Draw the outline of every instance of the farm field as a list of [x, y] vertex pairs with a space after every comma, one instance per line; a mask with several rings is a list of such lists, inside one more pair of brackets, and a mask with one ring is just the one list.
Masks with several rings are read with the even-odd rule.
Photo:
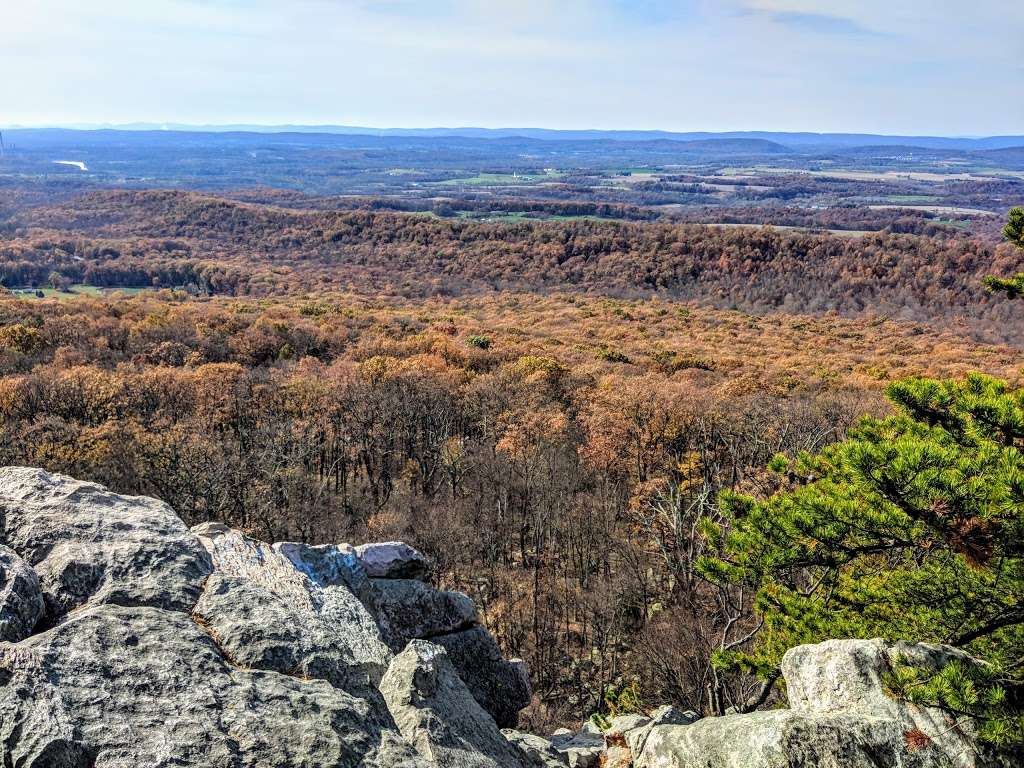
[[133, 295], [148, 289], [143, 287], [100, 287], [83, 284], [76, 284], [64, 289], [58, 289], [51, 287], [33, 287], [17, 286], [7, 289], [16, 297], [25, 299], [40, 298], [66, 300], [87, 297], [109, 296], [114, 294]]

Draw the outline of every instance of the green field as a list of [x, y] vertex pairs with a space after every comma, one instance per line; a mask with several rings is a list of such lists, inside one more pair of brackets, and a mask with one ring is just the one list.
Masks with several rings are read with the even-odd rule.
[[905, 195], [887, 195], [884, 199], [894, 203], [913, 203], [926, 204], [944, 199], [937, 195], [917, 195], [907, 194]]
[[[13, 294], [21, 298], [40, 298], [67, 300], [88, 296], [89, 297], [109, 296], [118, 293], [133, 295], [150, 288], [144, 287], [135, 287], [113, 288], [99, 287], [82, 284], [76, 284], [71, 286], [69, 290], [60, 290], [49, 287], [18, 287], [10, 289]], [[37, 295], [42, 292], [42, 297]]]
[[574, 221], [582, 220], [601, 221], [623, 221], [624, 219], [609, 217], [603, 217], [590, 214], [568, 215], [531, 215], [525, 212], [506, 212], [484, 213], [476, 211], [459, 211], [457, 214], [458, 218], [470, 219], [478, 221], [495, 222], [517, 222]]
[[451, 179], [433, 183], [440, 186], [504, 186], [535, 183], [541, 181], [549, 181], [561, 178], [563, 174], [556, 171], [548, 171], [543, 174], [509, 174], [481, 173], [472, 177]]

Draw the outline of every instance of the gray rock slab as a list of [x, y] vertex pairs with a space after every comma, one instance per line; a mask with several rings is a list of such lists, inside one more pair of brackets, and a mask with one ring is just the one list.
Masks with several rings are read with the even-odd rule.
[[954, 661], [970, 664], [980, 663], [961, 651], [947, 646], [886, 641], [881, 639], [863, 640], [837, 639], [790, 649], [783, 657], [781, 667], [792, 712], [810, 715], [859, 715], [872, 719], [884, 718], [898, 723], [903, 733], [919, 731], [929, 739], [928, 746], [924, 751], [947, 755], [958, 764], [974, 765], [973, 758], [964, 758], [976, 753], [971, 724], [953, 728], [948, 714], [935, 708], [921, 707], [893, 698], [886, 689], [884, 677], [900, 662], [934, 673]]
[[370, 543], [357, 546], [355, 550], [367, 574], [372, 578], [392, 578], [407, 579], [422, 578], [429, 572], [431, 565], [427, 557], [411, 546], [403, 542], [386, 542], [382, 543]]
[[[291, 645], [290, 655], [307, 674], [331, 680], [352, 692], [364, 693], [367, 687], [376, 687], [393, 657], [373, 616], [342, 581], [326, 579], [315, 582], [277, 549], [224, 526], [205, 524], [192, 529], [211, 554], [216, 575], [231, 577], [230, 581], [212, 580], [208, 588], [215, 592], [199, 602], [201, 620], [216, 634], [223, 633], [227, 652], [245, 656], [244, 643], [254, 641], [259, 632], [270, 646], [282, 648], [289, 638], [296, 638], [298, 645]], [[253, 648], [251, 656], [260, 656], [263, 652]], [[239, 581], [247, 582], [251, 587], [243, 589]]]
[[44, 610], [44, 602], [38, 577], [34, 570], [12, 550], [0, 544], [0, 641], [16, 642], [29, 636], [41, 618]]
[[898, 661], [932, 672], [937, 671], [952, 661], [975, 663], [967, 654], [947, 646], [884, 641], [880, 639], [866, 640], [837, 639], [790, 649], [783, 657], [781, 667], [791, 710], [808, 714], [859, 713], [871, 716], [899, 717], [906, 707], [886, 693], [883, 678]]
[[413, 579], [374, 579], [373, 583], [376, 593], [378, 621], [388, 628], [395, 650], [401, 650], [410, 639], [429, 639], [436, 636], [469, 628], [476, 623], [478, 618], [476, 606], [468, 596], [460, 592], [438, 590], [421, 581]]
[[306, 575], [313, 583], [325, 588], [335, 586], [345, 586], [369, 608], [374, 604], [373, 585], [354, 548], [347, 544], [312, 545], [292, 542], [280, 542], [273, 545], [273, 550], [290, 561], [296, 569]]
[[372, 684], [365, 670], [354, 669], [357, 664], [345, 645], [338, 644], [317, 616], [296, 608], [282, 597], [244, 578], [215, 573], [209, 579], [205, 590], [194, 610], [193, 617], [210, 635], [227, 658], [240, 667], [273, 671], [308, 678], [322, 679], [348, 691], [362, 691]]
[[483, 626], [476, 626], [459, 632], [435, 636], [430, 641], [445, 648], [451, 661], [475, 699], [494, 719], [500, 728], [513, 728], [517, 725], [519, 711], [530, 703], [531, 691], [528, 671], [524, 662], [516, 660], [506, 661], [494, 637]]
[[566, 755], [557, 751], [547, 739], [533, 734], [513, 729], [503, 729], [502, 733], [509, 741], [525, 753], [528, 765], [532, 768], [567, 768], [569, 763]]
[[901, 729], [895, 721], [869, 720], [856, 716], [806, 716], [786, 709], [703, 719], [694, 724], [681, 726], [667, 725], [653, 728], [647, 738], [642, 753], [633, 760], [636, 768], [811, 768], [951, 768], [953, 763], [936, 761], [931, 757], [908, 749]]
[[955, 649], [922, 644], [893, 643], [877, 640], [834, 640], [794, 648], [784, 655], [781, 666], [792, 708], [702, 719], [690, 725], [660, 725], [651, 729], [635, 762], [635, 768], [900, 768], [1002, 768], [1017, 764], [1013, 757], [981, 749], [974, 739], [970, 721], [957, 721], [947, 712], [894, 699], [885, 689], [885, 676], [897, 661], [935, 671], [954, 660], [972, 663], [968, 656]]
[[0, 698], [0, 748], [9, 764], [53, 767], [88, 765], [98, 768], [194, 766], [224, 768], [358, 766], [362, 768], [427, 767], [400, 738], [387, 713], [320, 680], [308, 681], [277, 673], [241, 669], [228, 663], [211, 638], [184, 613], [151, 608], [104, 605], [79, 611], [61, 625], [16, 644], [0, 644], [0, 676], [5, 681]]
[[413, 640], [392, 662], [381, 684], [381, 691], [394, 720], [406, 740], [414, 745], [419, 754], [440, 768], [527, 768], [528, 764], [521, 750], [508, 741], [491, 718], [477, 703], [451, 663], [444, 649], [427, 641]]
[[603, 734], [597, 728], [595, 732], [582, 729], [578, 732], [571, 732], [559, 733], [552, 736], [551, 743], [554, 748], [565, 756], [570, 768], [593, 768], [599, 765], [605, 746]]
[[649, 721], [633, 727], [622, 730], [622, 736], [632, 756], [641, 754], [648, 735], [653, 728], [660, 725], [686, 725], [695, 722], [702, 717], [697, 713], [692, 711], [684, 711], [676, 708], [671, 705], [665, 705], [658, 708], [651, 713]]
[[72, 610], [86, 605], [113, 604], [128, 606], [148, 606], [188, 612], [196, 602], [211, 568], [209, 555], [169, 506], [155, 499], [114, 494], [102, 486], [31, 468], [9, 467], [0, 469], [0, 540], [31, 565], [37, 574], [46, 606], [46, 621], [52, 626]]

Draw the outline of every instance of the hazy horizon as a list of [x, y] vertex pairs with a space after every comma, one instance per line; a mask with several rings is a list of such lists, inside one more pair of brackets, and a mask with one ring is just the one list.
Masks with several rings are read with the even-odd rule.
[[144, 4], [113, 0], [83, 4], [42, 0], [7, 8], [0, 34], [0, 66], [9, 76], [0, 79], [0, 124], [28, 126], [151, 123], [393, 127], [540, 127], [558, 130], [758, 131], [973, 137], [1024, 134], [1024, 104], [1015, 97], [1023, 73], [1024, 7], [995, 0], [960, 3], [781, 0], [567, 0], [558, 4], [542, 1], [439, 0], [429, 4], [400, 0], [298, 0], [285, 8], [268, 0], [153, 0]]
[[495, 132], [530, 131], [561, 133], [641, 133], [683, 135], [697, 134], [720, 135], [744, 134], [813, 135], [829, 136], [840, 135], [859, 135], [886, 138], [925, 138], [980, 139], [1024, 136], [1024, 128], [1019, 132], [994, 134], [974, 133], [953, 134], [930, 131], [911, 134], [886, 131], [871, 132], [843, 130], [829, 131], [802, 129], [779, 131], [755, 127], [734, 129], [712, 130], [697, 129], [680, 131], [658, 127], [639, 126], [620, 128], [597, 126], [559, 128], [543, 125], [487, 125], [483, 123], [468, 123], [464, 125], [413, 125], [407, 126], [338, 124], [330, 123], [182, 123], [163, 121], [130, 121], [122, 123], [73, 123], [0, 124], [0, 131], [37, 130], [66, 130], [83, 131], [106, 130], [135, 131], [165, 131], [218, 132], [232, 130], [245, 131], [251, 129], [261, 132], [287, 132], [294, 130], [313, 133], [321, 128], [325, 133], [337, 128], [349, 132], [364, 131], [368, 132], [491, 131]]

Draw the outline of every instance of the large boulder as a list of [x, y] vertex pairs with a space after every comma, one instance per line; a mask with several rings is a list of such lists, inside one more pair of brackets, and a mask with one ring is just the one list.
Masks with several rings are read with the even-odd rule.
[[0, 644], [0, 676], [6, 681], [0, 699], [0, 744], [5, 764], [40, 768], [148, 766], [198, 766], [244, 768], [261, 766], [360, 766], [368, 768], [423, 765], [394, 729], [387, 713], [322, 681], [309, 681], [282, 674], [239, 668], [225, 658], [213, 640], [184, 613], [153, 608], [104, 605], [82, 610], [55, 628], [17, 644]]
[[532, 768], [568, 768], [569, 763], [566, 754], [555, 749], [550, 740], [536, 735], [513, 729], [503, 729], [503, 733], [508, 740], [522, 751], [526, 757], [527, 764]]
[[[378, 636], [395, 653], [402, 651], [411, 639], [430, 640], [445, 647], [452, 663], [476, 700], [502, 728], [515, 727], [520, 710], [530, 703], [531, 691], [528, 671], [523, 661], [506, 661], [494, 637], [480, 623], [477, 609], [471, 598], [461, 592], [436, 589], [422, 580], [429, 568], [428, 558], [401, 541], [351, 547], [344, 544], [315, 546], [293, 543], [279, 543], [272, 546], [274, 553], [284, 558], [325, 596], [328, 603], [336, 596], [335, 605], [341, 605], [341, 595], [353, 594], [376, 620], [377, 628], [366, 627], [367, 632]], [[367, 614], [350, 605], [349, 620], [363, 626], [368, 620]], [[237, 557], [232, 557], [233, 568], [239, 568]]]
[[314, 614], [305, 612], [272, 591], [243, 578], [216, 573], [211, 576], [203, 593], [193, 612], [193, 618], [208, 632], [227, 659], [240, 667], [267, 670], [325, 680], [337, 687], [350, 691], [363, 691], [375, 683], [364, 674], [353, 677], [354, 658], [347, 648], [334, 642], [333, 634]]
[[506, 661], [495, 639], [483, 626], [478, 625], [464, 630], [432, 637], [430, 641], [443, 647], [477, 702], [488, 711], [501, 728], [513, 728], [517, 724], [519, 711], [529, 704], [531, 697], [529, 674], [525, 662], [518, 660]]
[[34, 570], [13, 551], [0, 544], [0, 641], [16, 642], [29, 636], [42, 616], [44, 609], [44, 602], [38, 577]]
[[355, 548], [347, 544], [312, 545], [293, 542], [280, 542], [273, 545], [273, 550], [288, 560], [294, 568], [302, 573], [313, 583], [323, 588], [342, 585], [348, 588], [368, 609], [373, 610], [377, 599], [373, 584], [356, 552]]
[[603, 733], [605, 750], [602, 759], [602, 768], [631, 768], [634, 751], [630, 746], [630, 737], [635, 741], [642, 741], [640, 734], [650, 728], [651, 718], [637, 713], [615, 716]]
[[588, 722], [577, 732], [565, 730], [554, 733], [550, 740], [554, 749], [564, 756], [570, 768], [598, 768], [605, 748], [603, 735], [599, 729], [588, 727], [592, 724]]
[[787, 709], [702, 719], [693, 725], [656, 727], [652, 729], [635, 764], [639, 768], [811, 768], [924, 768], [928, 766], [952, 768], [956, 763], [934, 761], [908, 748], [901, 729], [895, 721], [872, 721], [864, 718], [838, 715], [818, 718], [801, 715]]
[[424, 555], [414, 548], [403, 542], [386, 542], [359, 545], [354, 549], [366, 572], [371, 578], [398, 579], [411, 579], [422, 578], [430, 571], [430, 562]]
[[428, 759], [439, 768], [529, 768], [522, 751], [508, 741], [491, 718], [477, 703], [455, 670], [443, 648], [422, 640], [413, 640], [392, 662], [381, 684], [381, 691], [397, 726], [405, 738], [414, 745], [421, 756]]
[[125, 606], [146, 606], [188, 611], [194, 605], [212, 568], [208, 554], [168, 505], [150, 498], [117, 495], [98, 485], [31, 468], [11, 467], [0, 469], [0, 540], [35, 569], [46, 606], [45, 622], [52, 626], [77, 607], [110, 603]]
[[918, 644], [894, 643], [877, 640], [836, 640], [794, 648], [785, 655], [781, 666], [792, 708], [702, 719], [690, 725], [664, 725], [651, 728], [635, 761], [636, 768], [888, 768], [1006, 768], [1017, 763], [1010, 757], [986, 751], [975, 742], [970, 721], [958, 721], [944, 711], [895, 699], [886, 691], [885, 676], [900, 662], [936, 671], [954, 660], [975, 663], [963, 653], [948, 647]]
[[866, 640], [839, 639], [792, 648], [783, 657], [781, 665], [790, 709], [803, 714], [859, 714], [875, 717], [899, 718], [908, 715], [908, 706], [887, 693], [884, 678], [899, 662], [930, 672], [937, 672], [953, 661], [977, 664], [968, 654], [948, 646], [919, 643], [889, 642], [880, 639]]
[[620, 723], [616, 726], [617, 717], [612, 723], [612, 731], [620, 734], [631, 756], [636, 756], [640, 755], [651, 731], [656, 727], [664, 725], [688, 725], [702, 718], [699, 714], [693, 711], [682, 710], [670, 705], [665, 705], [654, 710], [643, 722], [638, 724], [634, 722], [631, 727], [622, 727], [626, 723]]
[[410, 639], [430, 639], [438, 635], [459, 631], [474, 626], [477, 622], [477, 608], [473, 601], [461, 592], [438, 590], [416, 579], [374, 579], [373, 583], [376, 593], [378, 622], [389, 628], [395, 650], [401, 650]]
[[219, 524], [203, 524], [192, 529], [212, 556], [216, 578], [212, 578], [196, 608], [196, 615], [232, 657], [258, 667], [283, 671], [281, 665], [293, 664], [293, 668], [363, 695], [380, 682], [392, 656], [372, 615], [340, 578], [327, 578], [328, 569], [295, 568], [295, 562], [277, 549]]

